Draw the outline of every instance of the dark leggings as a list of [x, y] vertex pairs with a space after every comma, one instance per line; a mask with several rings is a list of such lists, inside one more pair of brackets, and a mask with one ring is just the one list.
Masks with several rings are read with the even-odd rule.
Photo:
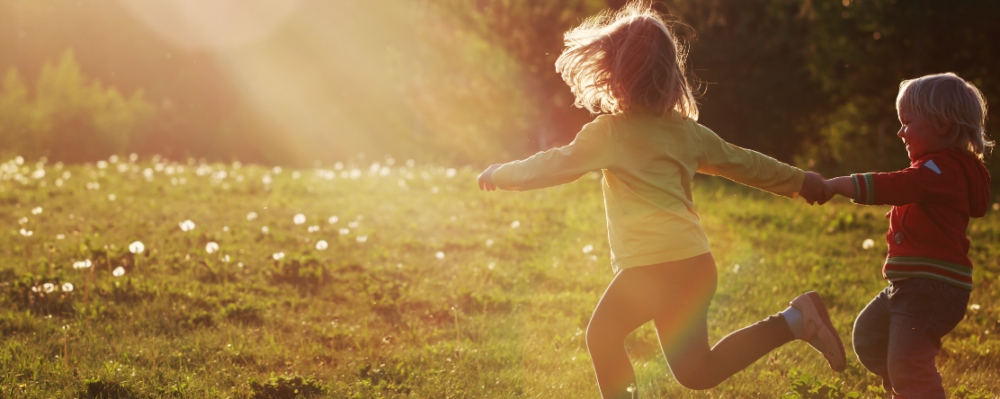
[[774, 349], [794, 339], [782, 316], [773, 316], [732, 333], [722, 339], [713, 347], [708, 346], [707, 311], [717, 285], [717, 271], [711, 252], [691, 258], [660, 264], [626, 269], [620, 272], [608, 287], [595, 310], [588, 327], [586, 338], [603, 398], [632, 398], [627, 388], [636, 381], [624, 344], [627, 335], [650, 320], [654, 320], [661, 347], [675, 379], [682, 385], [691, 389], [710, 389], [745, 368]]

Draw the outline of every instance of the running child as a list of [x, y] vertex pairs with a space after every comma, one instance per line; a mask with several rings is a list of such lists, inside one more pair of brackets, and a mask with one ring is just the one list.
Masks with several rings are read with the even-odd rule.
[[649, 321], [654, 320], [662, 350], [677, 382], [691, 389], [710, 389], [790, 340], [802, 339], [820, 351], [834, 370], [841, 371], [847, 366], [843, 345], [818, 294], [811, 292], [794, 299], [787, 310], [728, 335], [711, 348], [708, 342], [707, 312], [717, 285], [717, 268], [693, 201], [691, 181], [696, 173], [715, 175], [790, 198], [800, 195], [810, 204], [833, 197], [819, 175], [803, 171], [756, 152], [729, 144], [697, 122], [698, 108], [684, 73], [685, 52], [677, 43], [662, 17], [648, 5], [633, 1], [617, 13], [600, 13], [565, 34], [566, 48], [556, 62], [556, 68], [576, 96], [575, 105], [601, 115], [583, 127], [571, 144], [533, 155], [524, 160], [490, 166], [479, 177], [480, 189], [531, 190], [572, 182], [590, 171], [601, 170], [613, 269], [619, 270], [595, 309], [585, 337], [603, 398], [632, 398], [629, 388], [637, 382], [624, 345], [627, 334]]
[[854, 324], [853, 345], [858, 358], [867, 369], [882, 378], [885, 390], [903, 398], [945, 398], [942, 380], [935, 366], [935, 358], [941, 347], [941, 339], [963, 319], [973, 285], [972, 264], [968, 256], [970, 242], [966, 235], [970, 217], [985, 216], [989, 200], [990, 177], [983, 163], [984, 151], [994, 145], [985, 135], [986, 103], [981, 92], [972, 84], [951, 73], [926, 76], [901, 83], [895, 106], [902, 126], [897, 135], [904, 141], [911, 163], [906, 170], [888, 173], [865, 173], [835, 178], [827, 181], [833, 192], [865, 205], [891, 205], [889, 230], [886, 235], [888, 254], [881, 273], [890, 284], [862, 310]]

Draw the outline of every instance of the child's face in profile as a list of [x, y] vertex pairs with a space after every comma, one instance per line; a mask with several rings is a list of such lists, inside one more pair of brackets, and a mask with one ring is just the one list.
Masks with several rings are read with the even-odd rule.
[[948, 126], [938, 127], [918, 114], [901, 107], [898, 110], [898, 116], [902, 125], [900, 130], [898, 131], [897, 136], [903, 139], [910, 159], [914, 161], [927, 154], [944, 149], [948, 147], [948, 143], [945, 139]]

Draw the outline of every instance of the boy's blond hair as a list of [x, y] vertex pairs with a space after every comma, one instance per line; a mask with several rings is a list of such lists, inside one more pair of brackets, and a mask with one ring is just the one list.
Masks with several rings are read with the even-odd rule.
[[992, 148], [995, 144], [986, 136], [985, 127], [987, 105], [983, 94], [971, 82], [967, 82], [952, 72], [928, 75], [915, 79], [905, 80], [901, 83], [896, 102], [896, 109], [904, 108], [910, 112], [914, 112], [938, 127], [951, 123], [951, 127], [948, 133], [953, 138], [955, 147], [968, 152], [982, 161], [987, 148]]
[[571, 88], [576, 98], [574, 105], [594, 113], [620, 113], [630, 111], [641, 111], [665, 114], [675, 110], [685, 117], [698, 120], [698, 108], [684, 71], [686, 48], [677, 44], [664, 18], [645, 1], [631, 1], [617, 12], [603, 12], [584, 21], [581, 25], [566, 32], [564, 37], [566, 48], [556, 62], [556, 69]]

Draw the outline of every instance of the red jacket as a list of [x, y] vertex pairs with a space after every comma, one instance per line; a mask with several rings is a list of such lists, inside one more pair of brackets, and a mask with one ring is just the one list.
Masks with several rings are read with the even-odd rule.
[[915, 277], [931, 278], [972, 290], [972, 263], [968, 256], [970, 242], [966, 235], [970, 217], [983, 217], [989, 205], [990, 177], [983, 163], [973, 156], [953, 150], [942, 150], [922, 157], [912, 162], [909, 168], [897, 172], [853, 174], [856, 196], [854, 203], [869, 205], [893, 205], [888, 215], [890, 219], [890, 228], [886, 236], [889, 249], [882, 276], [891, 281]]

